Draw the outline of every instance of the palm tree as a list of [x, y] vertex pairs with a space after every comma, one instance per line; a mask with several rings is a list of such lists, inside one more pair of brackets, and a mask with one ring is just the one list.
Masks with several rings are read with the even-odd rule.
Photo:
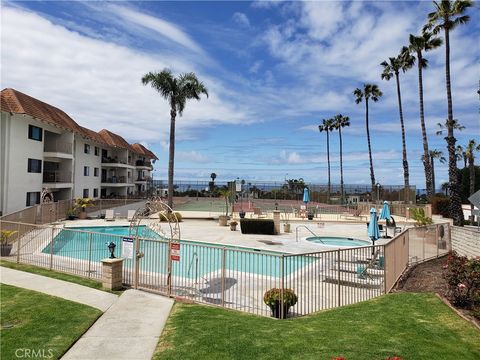
[[[468, 143], [465, 149], [465, 156], [468, 160], [469, 173], [470, 177], [470, 196], [471, 194], [472, 196], [475, 191], [475, 168], [474, 164], [475, 154], [473, 154], [477, 151], [480, 151], [480, 144], [477, 144], [475, 140], [471, 139]], [[470, 224], [473, 224], [474, 217], [473, 214], [474, 206], [475, 205], [471, 204], [471, 219], [472, 223]]]
[[334, 125], [334, 119], [323, 119], [322, 124], [318, 127], [320, 132], [326, 132], [327, 146], [327, 157], [328, 175], [327, 196], [327, 203], [330, 203], [331, 181], [330, 165], [329, 146], [329, 132], [333, 131]]
[[365, 105], [366, 113], [365, 111], [366, 126], [367, 138], [369, 155], [370, 169], [371, 184], [372, 192], [375, 187], [375, 178], [374, 173], [372, 156], [370, 135], [369, 128], [369, 111], [368, 102], [370, 98], [376, 103], [383, 94], [376, 84], [364, 84], [364, 88], [363, 91], [357, 87], [353, 93], [355, 97], [355, 102], [358, 104], [365, 99]]
[[405, 203], [408, 203], [409, 183], [409, 169], [408, 165], [405, 132], [401, 96], [400, 83], [399, 74], [401, 69], [404, 72], [413, 66], [414, 58], [409, 54], [408, 48], [404, 47], [401, 52], [397, 57], [389, 57], [389, 62], [385, 61], [380, 64], [383, 66], [383, 71], [380, 78], [389, 81], [394, 75], [396, 80], [397, 95], [399, 110], [400, 123], [401, 127], [402, 145], [403, 168], [404, 172], [404, 184], [405, 194], [404, 199]]
[[430, 164], [429, 159], [429, 151], [424, 112], [423, 89], [423, 75], [422, 70], [428, 66], [428, 61], [423, 56], [422, 51], [427, 52], [441, 46], [442, 42], [441, 38], [435, 37], [430, 32], [425, 32], [420, 36], [409, 35], [409, 48], [410, 52], [416, 55], [416, 58], [418, 70], [418, 84], [419, 94], [420, 116], [420, 120], [422, 132], [423, 150], [424, 148], [423, 160], [425, 175], [427, 194], [429, 196], [433, 195], [435, 188], [433, 179], [434, 177], [433, 168], [433, 164]]
[[449, 184], [448, 182], [445, 182], [441, 184], [441, 190], [445, 192], [445, 196], [448, 196]]
[[469, 16], [464, 14], [467, 9], [472, 6], [471, 0], [443, 0], [439, 2], [434, 1], [435, 11], [428, 14], [428, 22], [424, 27], [424, 31], [431, 31], [435, 35], [443, 30], [445, 37], [445, 69], [448, 117], [447, 124], [448, 132], [446, 138], [449, 157], [449, 172], [450, 194], [451, 201], [450, 204], [450, 214], [454, 221], [454, 225], [463, 226], [464, 217], [461, 205], [456, 164], [455, 149], [456, 140], [454, 136], [454, 121], [451, 91], [450, 68], [450, 31], [455, 29], [459, 25], [464, 24], [469, 21]]
[[341, 200], [342, 206], [344, 203], [344, 189], [343, 168], [343, 153], [342, 134], [341, 130], [342, 128], [350, 126], [350, 121], [348, 116], [344, 116], [340, 114], [339, 114], [334, 117], [334, 123], [333, 125], [335, 129], [339, 131], [340, 147], [340, 170]]
[[175, 122], [177, 114], [181, 116], [185, 108], [187, 100], [192, 99], [200, 100], [200, 95], [205, 94], [208, 98], [208, 91], [202, 82], [200, 82], [194, 73], [181, 74], [176, 78], [168, 68], [160, 72], [149, 72], [142, 77], [142, 81], [143, 85], [151, 85], [164, 99], [168, 100], [170, 107], [170, 129], [169, 152], [168, 177], [168, 206], [173, 209], [173, 195], [174, 189], [173, 185], [174, 171], [175, 132]]
[[458, 161], [463, 160], [464, 164], [464, 170], [467, 166], [467, 159], [464, 148], [460, 145], [457, 145], [456, 148], [456, 160]]
[[432, 175], [432, 183], [434, 194], [436, 189], [435, 184], [435, 175], [434, 164], [434, 160], [437, 159], [441, 162], [439, 163], [445, 163], [446, 161], [445, 157], [443, 156], [443, 152], [439, 150], [435, 149], [434, 150], [430, 150], [429, 153], [431, 167]]

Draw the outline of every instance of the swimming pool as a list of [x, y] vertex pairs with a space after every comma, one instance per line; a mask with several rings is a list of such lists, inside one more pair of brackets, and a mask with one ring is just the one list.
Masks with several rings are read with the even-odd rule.
[[322, 245], [329, 246], [346, 247], [365, 246], [372, 244], [368, 241], [356, 239], [343, 237], [321, 237], [318, 236], [314, 237], [307, 237], [306, 240], [315, 243]]
[[[172, 275], [194, 279], [222, 269], [222, 263], [227, 270], [277, 277], [281, 274], [281, 253], [254, 249], [183, 240], [180, 243], [180, 261], [172, 261]], [[110, 255], [106, 244], [113, 241], [116, 245], [115, 254], [118, 258], [122, 256], [122, 239], [129, 236], [129, 227], [115, 226], [107, 227], [79, 227], [62, 229], [54, 239], [52, 248], [51, 242], [41, 252], [50, 254], [83, 260], [98, 262]], [[140, 242], [140, 251], [145, 254], [141, 261], [141, 270], [163, 274], [167, 273], [167, 265], [168, 242], [161, 238], [161, 236], [145, 226], [141, 226], [140, 233], [142, 237], [150, 238]], [[285, 262], [283, 271], [286, 276], [317, 260], [313, 258], [301, 256], [295, 261]], [[124, 262], [124, 267], [133, 268], [133, 260], [127, 258]]]

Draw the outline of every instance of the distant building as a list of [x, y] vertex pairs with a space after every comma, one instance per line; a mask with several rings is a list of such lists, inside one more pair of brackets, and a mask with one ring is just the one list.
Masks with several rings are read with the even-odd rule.
[[98, 132], [83, 127], [76, 123], [68, 114], [57, 108], [13, 89], [8, 88], [1, 91], [0, 150], [0, 214], [8, 214], [39, 203], [42, 190], [48, 189], [53, 192], [54, 200], [70, 199], [79, 197], [100, 198], [139, 196], [149, 191], [152, 183], [151, 173], [153, 169], [152, 163], [158, 158], [152, 152], [140, 144], [130, 144], [119, 135], [105, 129]]

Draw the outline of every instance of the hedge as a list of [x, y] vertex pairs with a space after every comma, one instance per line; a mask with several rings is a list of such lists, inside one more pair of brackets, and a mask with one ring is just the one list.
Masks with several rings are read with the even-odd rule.
[[449, 211], [450, 203], [450, 199], [446, 197], [436, 196], [434, 196], [430, 198], [430, 202], [432, 206], [432, 214], [439, 215], [441, 215], [446, 218], [450, 218], [450, 209]]
[[274, 221], [271, 219], [247, 219], [245, 218], [240, 220], [241, 233], [246, 234], [262, 234], [273, 235], [275, 234], [274, 229]]

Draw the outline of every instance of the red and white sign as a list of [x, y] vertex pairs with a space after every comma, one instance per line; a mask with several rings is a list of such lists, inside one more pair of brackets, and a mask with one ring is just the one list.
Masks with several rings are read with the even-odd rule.
[[171, 260], [174, 261], [180, 261], [180, 243], [172, 243], [171, 246]]

